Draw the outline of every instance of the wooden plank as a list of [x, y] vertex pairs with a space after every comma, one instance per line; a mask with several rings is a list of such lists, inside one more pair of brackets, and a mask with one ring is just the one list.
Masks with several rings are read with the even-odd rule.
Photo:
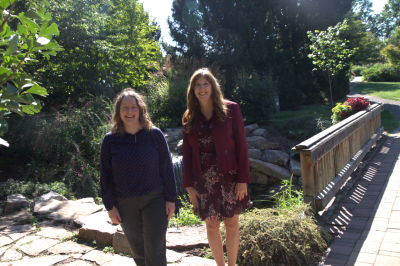
[[315, 201], [316, 211], [321, 211], [326, 206], [339, 190], [348, 178], [368, 152], [372, 146], [378, 139], [383, 132], [385, 127], [381, 126], [375, 133], [361, 148], [359, 151], [342, 170], [330, 183], [316, 198]]
[[305, 157], [304, 153], [301, 150], [300, 152], [301, 172], [302, 172], [303, 192], [304, 195], [314, 195], [315, 198], [314, 191], [314, 179], [311, 177], [310, 172], [310, 165]]
[[371, 105], [369, 109], [361, 111], [356, 114], [351, 116], [335, 125], [334, 125], [327, 129], [308, 139], [304, 141], [292, 148], [292, 151], [297, 151], [310, 148], [310, 147], [328, 136], [344, 127], [344, 126], [348, 124], [369, 112], [373, 111], [374, 109], [378, 108], [384, 105], [381, 103], [378, 103]]
[[369, 112], [365, 115], [356, 120], [354, 120], [350, 123], [349, 123], [340, 130], [335, 132], [312, 146], [308, 149], [303, 149], [304, 152], [311, 157], [312, 161], [315, 162], [319, 160], [323, 156], [346, 138], [372, 119], [381, 112], [382, 112], [385, 106], [382, 105]]

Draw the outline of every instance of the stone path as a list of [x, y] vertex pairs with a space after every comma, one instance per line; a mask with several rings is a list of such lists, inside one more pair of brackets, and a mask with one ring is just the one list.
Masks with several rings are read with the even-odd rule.
[[[319, 264], [332, 266], [355, 265], [363, 266], [372, 265], [383, 265], [387, 266], [400, 265], [400, 159], [399, 155], [400, 147], [400, 128], [397, 128], [386, 140], [375, 157], [371, 161], [354, 185], [338, 206], [331, 217], [326, 222], [325, 229], [336, 236], [329, 249], [326, 260]], [[400, 122], [400, 102], [392, 101], [364, 95], [358, 95], [351, 92], [349, 96], [354, 97], [361, 96], [366, 98], [370, 101], [384, 102], [386, 108], [390, 110]]]

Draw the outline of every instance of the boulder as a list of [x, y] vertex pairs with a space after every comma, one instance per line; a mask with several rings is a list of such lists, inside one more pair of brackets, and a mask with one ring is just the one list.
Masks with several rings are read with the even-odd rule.
[[248, 154], [249, 158], [251, 158], [259, 160], [261, 159], [262, 153], [259, 149], [248, 149]]
[[266, 150], [267, 149], [275, 149], [273, 150], [279, 149], [279, 144], [277, 143], [271, 143], [269, 142], [264, 138], [260, 136], [254, 136], [250, 137], [247, 137], [247, 143], [251, 146], [262, 151]]
[[112, 240], [112, 245], [114, 249], [114, 252], [118, 254], [119, 253], [124, 253], [132, 255], [132, 252], [126, 237], [125, 238], [125, 234], [123, 232], [119, 232], [117, 231], [114, 235], [113, 242]]
[[269, 178], [268, 176], [262, 173], [256, 172], [250, 172], [251, 182], [253, 184], [261, 184], [265, 185], [268, 184]]
[[300, 176], [298, 180], [298, 185], [301, 186], [302, 186], [302, 177]]
[[113, 246], [114, 236], [117, 231], [118, 225], [112, 225], [107, 212], [106, 211], [102, 211], [91, 215], [74, 220], [74, 224], [81, 227], [79, 230], [79, 238], [84, 239], [91, 242], [91, 241], [96, 240], [97, 243], [106, 246]]
[[47, 215], [49, 219], [67, 222], [73, 220], [79, 219], [80, 218], [103, 210], [103, 206], [100, 206], [93, 203], [85, 203], [89, 199], [83, 199], [80, 201], [60, 201], [53, 199], [45, 202], [39, 202], [35, 203], [34, 210], [34, 215]]
[[301, 176], [301, 163], [291, 158], [290, 161], [289, 167], [290, 171], [290, 173], [294, 175], [295, 176]]
[[258, 128], [258, 125], [257, 124], [254, 124], [244, 127], [245, 128], [245, 132], [248, 133], [253, 131]]
[[51, 200], [49, 199], [53, 199], [61, 201], [67, 201], [67, 198], [55, 192], [51, 191], [41, 196], [37, 199], [37, 202], [41, 202]]
[[286, 153], [281, 151], [275, 150], [265, 150], [262, 155], [261, 159], [262, 161], [274, 164], [287, 168], [288, 166], [289, 158], [290, 160], [289, 154]]
[[177, 144], [177, 150], [178, 152], [182, 152], [183, 140], [180, 140]]
[[6, 213], [10, 213], [18, 210], [22, 208], [29, 207], [29, 202], [26, 200], [27, 199], [20, 194], [13, 194], [7, 196], [7, 200], [5, 203], [4, 208], [4, 212]]
[[290, 180], [291, 176], [290, 172], [286, 169], [277, 165], [250, 158], [249, 160], [250, 168], [252, 168], [260, 172], [272, 177], [282, 180]]
[[257, 129], [253, 131], [252, 134], [254, 136], [260, 136], [264, 138], [267, 138], [268, 132], [266, 129]]

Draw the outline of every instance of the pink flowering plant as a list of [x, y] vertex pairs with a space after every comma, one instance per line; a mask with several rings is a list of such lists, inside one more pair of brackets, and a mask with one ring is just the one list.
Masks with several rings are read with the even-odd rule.
[[335, 107], [332, 110], [333, 114], [331, 118], [332, 118], [332, 124], [336, 124], [354, 114], [358, 112], [366, 109], [370, 106], [370, 102], [366, 101], [363, 97], [359, 97], [355, 98], [349, 98], [343, 103], [337, 103]]
[[9, 139], [14, 143], [10, 151], [27, 163], [19, 166], [22, 180], [45, 183], [57, 181], [64, 182], [70, 190], [78, 193], [78, 195], [95, 197], [99, 195], [99, 165], [100, 147], [104, 134], [110, 130], [111, 125], [112, 103], [106, 99], [89, 95], [55, 108], [51, 108], [51, 112], [44, 112], [28, 118], [16, 119], [10, 123], [14, 130], [9, 132]]

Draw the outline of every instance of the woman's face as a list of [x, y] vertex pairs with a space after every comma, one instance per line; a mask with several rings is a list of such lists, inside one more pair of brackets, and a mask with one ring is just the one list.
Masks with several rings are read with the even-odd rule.
[[135, 126], [136, 125], [140, 124], [139, 119], [139, 107], [135, 98], [130, 96], [126, 96], [122, 99], [120, 107], [120, 114], [121, 120], [122, 120], [125, 127]]
[[195, 82], [194, 91], [196, 96], [200, 103], [208, 103], [209, 101], [213, 101], [211, 100], [212, 90], [212, 86], [210, 82], [203, 76], [199, 76]]

